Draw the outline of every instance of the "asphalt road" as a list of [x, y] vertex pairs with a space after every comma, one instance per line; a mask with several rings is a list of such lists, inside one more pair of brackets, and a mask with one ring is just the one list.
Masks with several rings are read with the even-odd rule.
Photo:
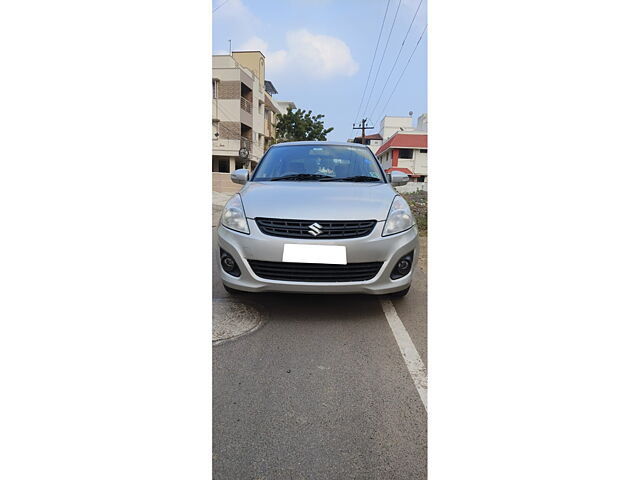
[[[216, 302], [238, 301], [261, 313], [262, 325], [247, 334], [213, 347], [213, 478], [217, 480], [326, 479], [401, 480], [426, 479], [426, 413], [377, 297], [346, 295], [245, 294], [230, 300], [220, 281], [218, 265], [214, 265], [214, 318], [216, 314]], [[422, 261], [409, 295], [392, 303], [426, 366], [426, 274]]]

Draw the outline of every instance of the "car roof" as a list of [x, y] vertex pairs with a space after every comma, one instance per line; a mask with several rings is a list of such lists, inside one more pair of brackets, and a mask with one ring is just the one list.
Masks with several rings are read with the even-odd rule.
[[368, 146], [357, 143], [346, 142], [328, 141], [297, 141], [293, 142], [285, 142], [272, 145], [271, 148], [276, 148], [285, 146], [302, 145], [321, 145], [342, 146], [346, 146], [362, 148], [368, 148]]

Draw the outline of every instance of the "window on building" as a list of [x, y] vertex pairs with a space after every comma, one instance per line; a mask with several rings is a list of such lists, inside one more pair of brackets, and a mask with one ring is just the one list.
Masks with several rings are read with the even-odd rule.
[[218, 171], [224, 173], [229, 173], [229, 160], [227, 159], [219, 159], [218, 164]]
[[215, 80], [212, 81], [213, 89], [213, 98], [216, 99], [217, 97], [217, 83], [219, 83]]
[[420, 153], [425, 153], [425, 154], [427, 153], [427, 149], [420, 149]]
[[413, 157], [413, 150], [409, 149], [400, 149], [399, 152], [399, 158], [404, 159], [412, 159]]

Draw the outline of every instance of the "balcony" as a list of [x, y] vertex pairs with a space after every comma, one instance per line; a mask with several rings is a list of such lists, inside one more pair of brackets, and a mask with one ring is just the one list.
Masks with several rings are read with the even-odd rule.
[[241, 109], [250, 114], [252, 114], [252, 103], [244, 97], [240, 97], [240, 105]]

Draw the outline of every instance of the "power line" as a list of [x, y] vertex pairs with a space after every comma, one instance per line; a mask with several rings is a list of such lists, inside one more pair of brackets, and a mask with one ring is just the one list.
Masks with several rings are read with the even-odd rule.
[[[375, 62], [375, 58], [377, 54], [378, 48], [386, 18], [389, 6], [391, 0], [387, 0], [387, 4], [384, 15], [382, 23], [380, 29], [374, 53], [371, 63], [365, 87], [363, 91], [359, 106], [355, 117], [357, 119], [367, 90], [373, 66]], [[356, 122], [355, 118], [353, 124]]]
[[423, 2], [423, 0], [421, 0], [415, 12], [406, 34], [403, 40], [393, 65], [390, 70], [389, 74], [380, 92], [378, 99], [376, 103], [372, 109], [370, 117], [372, 117], [375, 112], [378, 105], [383, 96], [386, 87], [394, 71], [394, 69], [398, 61], [413, 24]]
[[382, 110], [384, 112], [390, 101], [407, 68], [410, 63], [412, 58], [424, 35], [427, 29], [426, 25], [420, 36], [410, 56], [397, 81]]
[[225, 0], [224, 2], [219, 5], [217, 6], [219, 7], [214, 8], [212, 12], [212, 13], [214, 12], [230, 1], [231, 0]]
[[427, 29], [426, 25], [420, 36], [408, 60], [397, 81], [389, 97], [382, 110], [384, 112], [390, 101], [407, 68], [410, 63], [412, 58], [424, 35]]
[[393, 21], [385, 46], [374, 80], [371, 91], [368, 98], [367, 102], [365, 106], [365, 111], [367, 111], [368, 107], [378, 76], [381, 67], [384, 59], [389, 42], [395, 23], [402, 0], [398, 0], [398, 6], [395, 13]]

